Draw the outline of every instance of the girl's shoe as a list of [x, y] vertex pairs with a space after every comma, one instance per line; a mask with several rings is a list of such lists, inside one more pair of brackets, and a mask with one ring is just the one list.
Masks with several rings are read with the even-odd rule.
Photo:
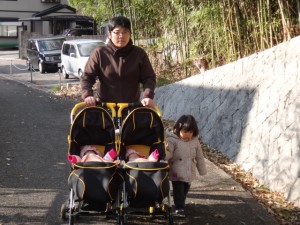
[[179, 209], [175, 210], [175, 215], [181, 217], [186, 217], [185, 212], [185, 210], [183, 209]]

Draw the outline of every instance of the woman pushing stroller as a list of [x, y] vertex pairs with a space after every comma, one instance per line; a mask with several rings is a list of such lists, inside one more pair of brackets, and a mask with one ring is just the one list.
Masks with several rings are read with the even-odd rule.
[[[133, 45], [131, 38], [131, 24], [129, 19], [123, 16], [118, 16], [112, 18], [108, 23], [108, 41], [107, 45], [98, 47], [91, 55], [85, 67], [84, 73], [80, 80], [82, 92], [82, 98], [85, 102], [87, 106], [92, 106], [96, 105], [96, 100], [103, 102], [129, 103], [141, 101], [143, 106], [154, 106], [153, 100], [156, 83], [156, 75], [145, 51], [140, 47]], [[97, 78], [99, 81], [96, 95], [95, 97], [92, 88], [96, 81]], [[141, 82], [144, 91], [141, 97], [140, 84]]]
[[[95, 211], [103, 213], [109, 213], [117, 211], [119, 221], [123, 221], [123, 206], [121, 207], [120, 189], [125, 190], [123, 187], [123, 172], [119, 170], [119, 163], [114, 162], [120, 159], [118, 152], [119, 146], [116, 140], [117, 134], [113, 113], [113, 110], [109, 107], [89, 107], [96, 106], [96, 100], [105, 103], [135, 103], [140, 101], [143, 106], [154, 106], [153, 100], [156, 83], [156, 75], [146, 53], [142, 48], [133, 45], [131, 38], [131, 24], [129, 19], [123, 16], [118, 16], [112, 18], [108, 23], [108, 36], [109, 40], [106, 45], [96, 48], [90, 56], [85, 68], [84, 74], [80, 77], [81, 93], [86, 107], [74, 116], [71, 127], [71, 132], [68, 137], [69, 145], [69, 160], [72, 164], [72, 169], [68, 181], [70, 192], [69, 204], [63, 204], [62, 209], [62, 216], [68, 213], [71, 221], [82, 211]], [[94, 95], [93, 87], [97, 80], [97, 93]], [[142, 84], [143, 89], [143, 93], [141, 93], [140, 84]], [[134, 157], [133, 152], [130, 157]]]

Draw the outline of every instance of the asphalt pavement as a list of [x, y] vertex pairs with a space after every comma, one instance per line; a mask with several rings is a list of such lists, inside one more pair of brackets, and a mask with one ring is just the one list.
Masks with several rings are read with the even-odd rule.
[[19, 59], [18, 51], [0, 51], [0, 72], [1, 76], [10, 79], [14, 80], [28, 86], [44, 91], [48, 92], [52, 92], [59, 89], [63, 86], [65, 86], [68, 84], [79, 84], [79, 79], [71, 76], [69, 79], [65, 79], [60, 71], [53, 73], [48, 73], [42, 74], [38, 71], [29, 71], [26, 61], [27, 60]]
[[[2, 159], [0, 185], [0, 225], [19, 225], [46, 224], [50, 225], [65, 224], [60, 217], [60, 206], [68, 197], [67, 179], [69, 171], [69, 166], [66, 159], [67, 151], [67, 137], [70, 127], [69, 114], [76, 101], [55, 96], [52, 92], [57, 86], [64, 85], [68, 82], [77, 83], [77, 79], [62, 80], [59, 74], [41, 74], [37, 71], [32, 74], [27, 70], [25, 61], [18, 59], [18, 51], [0, 51], [0, 107], [1, 111], [0, 134], [0, 142], [1, 146], [0, 157]], [[255, 200], [252, 195], [226, 173], [207, 160], [208, 174], [202, 177], [198, 177], [193, 183], [187, 199], [187, 218], [174, 218], [175, 224], [232, 225], [274, 225], [279, 224], [260, 203]], [[75, 224], [116, 224], [115, 220], [106, 220], [102, 218], [94, 218], [88, 221], [83, 218]], [[150, 218], [146, 221], [136, 219], [129, 224], [164, 224], [159, 222], [152, 222]]]

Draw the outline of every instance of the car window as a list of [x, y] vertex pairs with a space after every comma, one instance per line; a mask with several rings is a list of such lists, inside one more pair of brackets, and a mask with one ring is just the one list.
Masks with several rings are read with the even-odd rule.
[[85, 57], [86, 57], [90, 56], [91, 52], [97, 47], [103, 45], [103, 43], [101, 42], [89, 42], [91, 43], [86, 43], [78, 44], [78, 49], [80, 56]]
[[73, 53], [74, 53], [76, 57], [76, 50], [74, 46], [75, 45], [70, 45], [69, 54], [70, 56], [72, 52]]
[[62, 39], [58, 39], [54, 40], [40, 40], [38, 41], [39, 49], [42, 51], [47, 51], [60, 50], [62, 46], [64, 40]]
[[62, 32], [62, 35], [65, 36], [77, 36], [88, 35], [92, 35], [94, 34], [94, 30], [91, 28], [70, 28], [72, 29], [67, 29]]
[[37, 50], [37, 47], [35, 42], [31, 42], [31, 49], [33, 50]]
[[69, 51], [70, 45], [65, 43], [63, 46], [62, 50], [62, 54], [67, 55], [69, 55]]

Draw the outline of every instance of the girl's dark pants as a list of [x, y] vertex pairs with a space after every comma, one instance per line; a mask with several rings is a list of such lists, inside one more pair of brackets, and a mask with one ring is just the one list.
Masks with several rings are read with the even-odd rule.
[[175, 210], [182, 209], [184, 210], [185, 208], [185, 202], [187, 195], [187, 194], [189, 190], [191, 185], [189, 183], [180, 181], [172, 181], [173, 191], [173, 197], [175, 206]]

